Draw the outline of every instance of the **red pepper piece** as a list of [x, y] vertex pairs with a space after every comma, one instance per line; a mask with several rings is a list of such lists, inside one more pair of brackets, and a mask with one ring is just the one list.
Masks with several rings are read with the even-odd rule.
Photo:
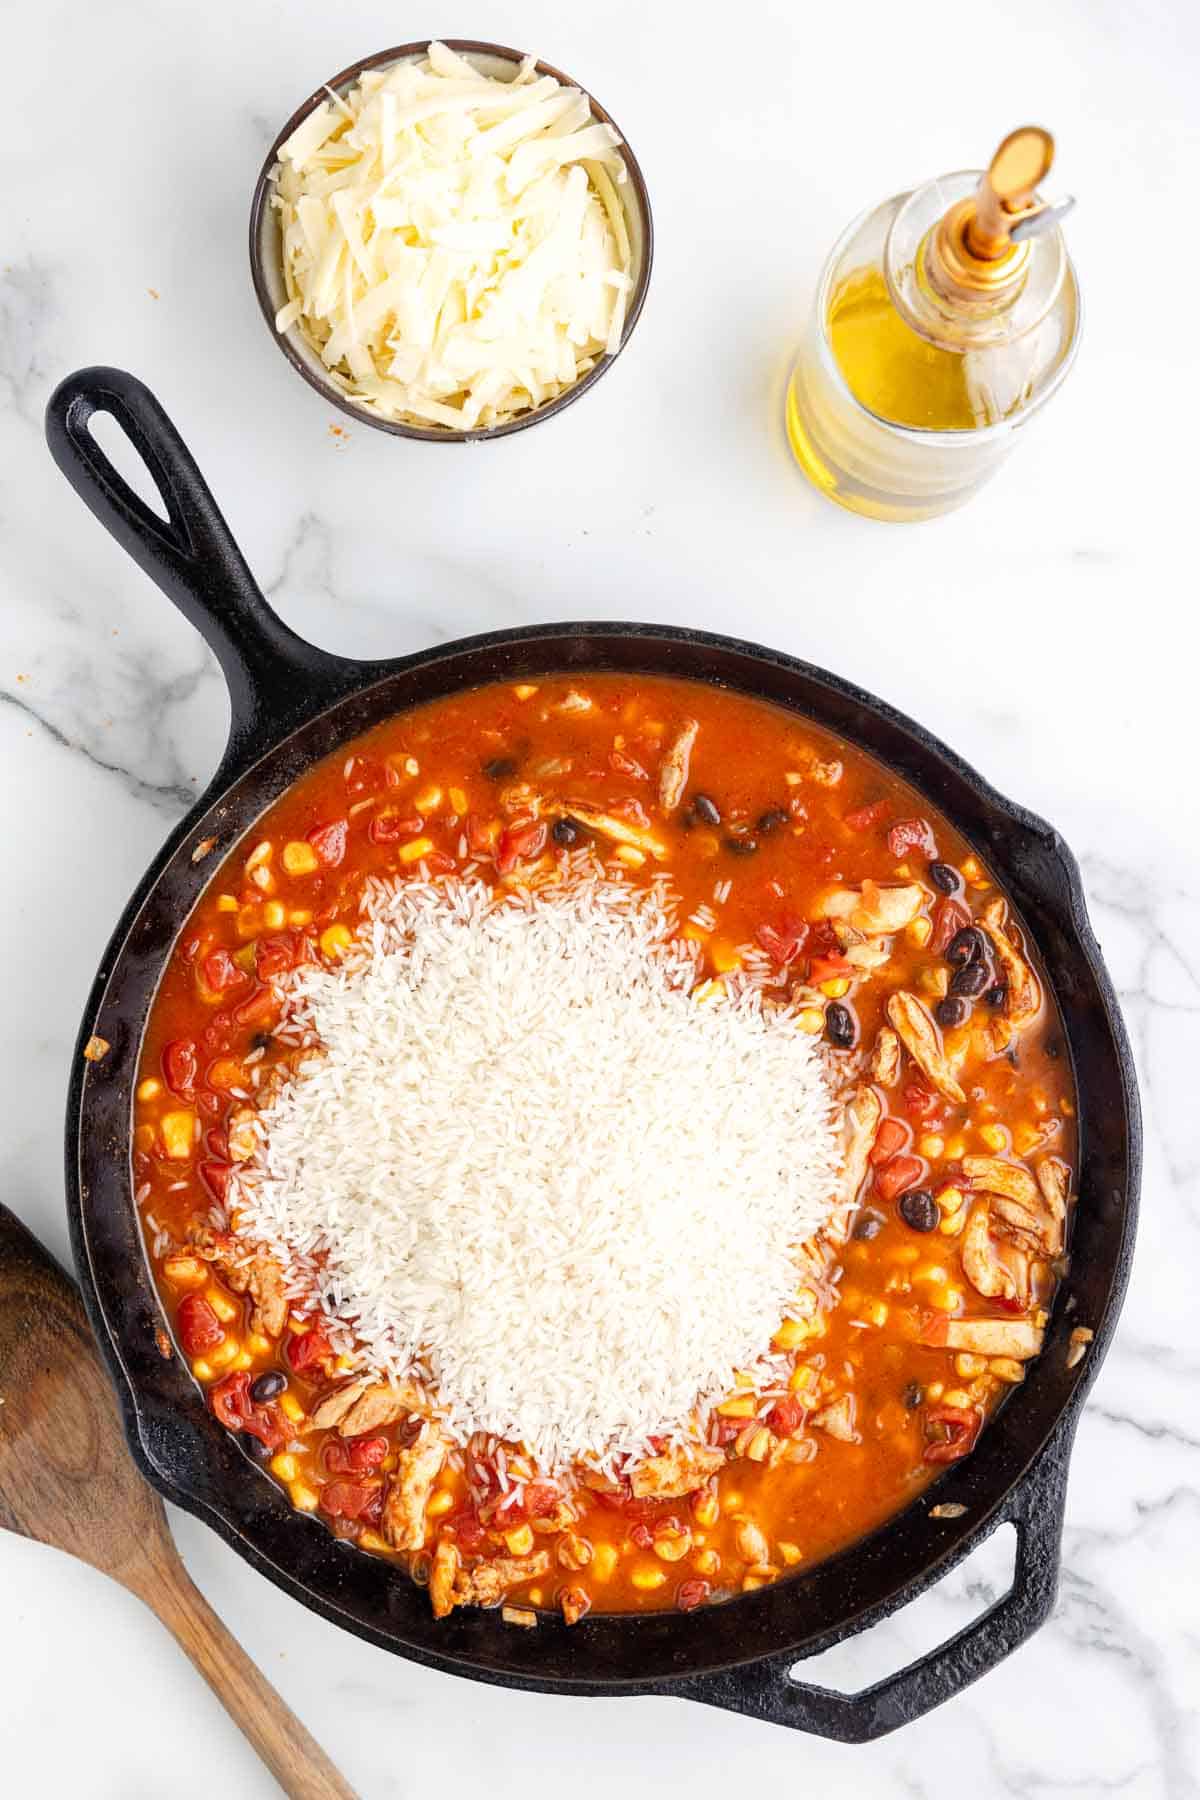
[[469, 1554], [477, 1553], [483, 1546], [487, 1532], [472, 1508], [466, 1508], [448, 1515], [442, 1529], [452, 1534], [455, 1540], [462, 1550]]
[[972, 921], [972, 916], [968, 908], [960, 901], [948, 895], [938, 902], [933, 911], [933, 928], [930, 944], [931, 951], [936, 955], [942, 955], [955, 935]]
[[887, 1162], [905, 1147], [910, 1137], [909, 1128], [900, 1120], [890, 1117], [885, 1117], [879, 1126], [869, 1158], [870, 1163], [877, 1166]]
[[903, 1091], [903, 1105], [910, 1116], [919, 1121], [926, 1120], [938, 1107], [937, 1095], [918, 1083], [907, 1084]]
[[789, 1436], [798, 1429], [804, 1419], [804, 1409], [800, 1401], [794, 1396], [788, 1395], [776, 1402], [767, 1417], [767, 1423], [771, 1430], [784, 1437]]
[[884, 1167], [877, 1170], [875, 1177], [875, 1186], [881, 1198], [886, 1201], [891, 1201], [910, 1188], [920, 1179], [924, 1164], [914, 1156], [901, 1155], [893, 1157]]
[[205, 984], [211, 992], [221, 993], [244, 986], [250, 978], [247, 972], [236, 963], [226, 949], [220, 948], [209, 953], [203, 960], [202, 969]]
[[294, 1372], [300, 1374], [319, 1369], [332, 1353], [330, 1343], [322, 1327], [315, 1326], [306, 1333], [293, 1333], [288, 1336], [284, 1348], [285, 1355]]
[[257, 1029], [274, 1021], [277, 1009], [276, 999], [270, 987], [260, 986], [234, 1009], [234, 1017], [243, 1028]]
[[509, 827], [502, 834], [496, 859], [496, 869], [500, 874], [510, 873], [521, 860], [532, 860], [542, 853], [547, 837], [547, 826], [542, 822], [535, 822], [517, 827]]
[[382, 1509], [383, 1496], [381, 1484], [377, 1482], [338, 1480], [325, 1484], [321, 1489], [319, 1503], [322, 1511], [329, 1517], [360, 1521], [378, 1522]]
[[937, 846], [933, 831], [928, 822], [922, 818], [899, 820], [888, 830], [887, 841], [890, 852], [900, 861], [912, 850], [919, 849], [926, 857], [936, 857]]
[[308, 959], [308, 943], [301, 933], [291, 930], [258, 939], [256, 949], [256, 967], [260, 981], [269, 982], [281, 974], [292, 970]]
[[188, 1294], [180, 1302], [177, 1314], [180, 1341], [185, 1352], [191, 1358], [201, 1357], [224, 1341], [226, 1333], [210, 1303], [199, 1294]]
[[756, 940], [780, 967], [786, 967], [794, 960], [804, 946], [809, 934], [808, 923], [788, 914], [780, 923], [778, 927], [767, 924], [759, 926], [755, 933]]
[[853, 966], [841, 953], [827, 954], [811, 957], [809, 973], [809, 980], [816, 985], [825, 980], [836, 979], [849, 975], [853, 972]]
[[411, 836], [421, 831], [424, 822], [419, 815], [405, 816], [393, 811], [385, 811], [375, 815], [370, 822], [367, 835], [372, 843], [379, 844], [395, 842], [403, 836]]
[[349, 822], [343, 818], [313, 829], [307, 835], [307, 840], [322, 864], [329, 868], [336, 868], [341, 864], [345, 855]]
[[704, 1579], [694, 1578], [681, 1583], [676, 1594], [676, 1603], [679, 1610], [685, 1612], [696, 1609], [708, 1598], [711, 1591], [710, 1584]]
[[944, 1439], [927, 1444], [924, 1454], [924, 1462], [938, 1464], [959, 1460], [973, 1449], [981, 1428], [983, 1415], [978, 1409], [943, 1406], [927, 1410], [926, 1415], [927, 1424], [944, 1426], [948, 1434]]
[[251, 1372], [243, 1370], [228, 1375], [209, 1390], [208, 1399], [215, 1416], [229, 1430], [248, 1433], [259, 1439], [267, 1449], [276, 1450], [285, 1440], [287, 1435], [280, 1421], [277, 1408], [273, 1405], [255, 1406], [250, 1397]]
[[207, 1189], [220, 1204], [225, 1205], [232, 1169], [230, 1164], [215, 1160], [200, 1162], [198, 1172]]

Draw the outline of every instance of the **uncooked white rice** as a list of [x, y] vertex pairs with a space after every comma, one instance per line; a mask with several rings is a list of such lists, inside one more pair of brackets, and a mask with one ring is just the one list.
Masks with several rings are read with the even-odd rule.
[[789, 1010], [737, 978], [696, 1001], [696, 948], [673, 936], [676, 919], [664, 882], [637, 887], [577, 858], [566, 883], [513, 899], [476, 880], [368, 882], [360, 939], [336, 969], [305, 967], [281, 980], [294, 1041], [318, 1045], [264, 1111], [265, 1145], [230, 1188], [241, 1235], [265, 1242], [335, 1320], [361, 1339], [366, 1365], [382, 1373], [426, 1376], [453, 1437], [463, 1444], [477, 1431], [525, 1444], [543, 1470], [644, 1454], [650, 1436], [681, 1437], [744, 1368], [774, 1386], [787, 1371], [766, 1348], [796, 1292], [796, 1251], [830, 1217], [839, 1165], [838, 1118], [820, 1054]]

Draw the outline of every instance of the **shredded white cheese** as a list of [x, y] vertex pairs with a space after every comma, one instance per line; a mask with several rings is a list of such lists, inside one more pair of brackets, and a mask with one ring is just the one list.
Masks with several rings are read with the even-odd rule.
[[661, 885], [639, 888], [578, 864], [573, 879], [530, 896], [498, 897], [480, 881], [369, 883], [364, 931], [341, 965], [284, 976], [291, 1032], [319, 1044], [262, 1114], [262, 1147], [230, 1189], [241, 1235], [263, 1241], [364, 1347], [366, 1367], [423, 1380], [457, 1441], [479, 1430], [526, 1446], [545, 1470], [644, 1454], [652, 1435], [684, 1441], [742, 1372], [768, 1368], [771, 1338], [796, 1298], [800, 1249], [831, 1216], [840, 1164], [837, 1111], [814, 1039], [749, 983], [697, 996], [694, 948], [680, 939]]
[[289, 300], [275, 316], [278, 331], [298, 325], [334, 378], [359, 404], [387, 418], [464, 429], [491, 427], [558, 394], [620, 344], [631, 283], [629, 240], [614, 183], [627, 179], [615, 130], [594, 120], [585, 95], [537, 72], [528, 57], [510, 82], [487, 77], [442, 44], [431, 43], [427, 59], [366, 72], [345, 97], [333, 96], [309, 113], [279, 151], [273, 197], [281, 223], [283, 267]]

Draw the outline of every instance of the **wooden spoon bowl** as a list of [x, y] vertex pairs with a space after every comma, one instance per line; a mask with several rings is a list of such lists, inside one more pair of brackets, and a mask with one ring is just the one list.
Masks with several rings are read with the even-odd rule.
[[354, 1800], [354, 1792], [205, 1601], [186, 1573], [169, 1532], [162, 1503], [137, 1472], [126, 1446], [118, 1410], [77, 1290], [64, 1272], [6, 1206], [0, 1203], [0, 1527], [75, 1555], [121, 1583], [145, 1602], [174, 1636], [288, 1795], [301, 1800]]

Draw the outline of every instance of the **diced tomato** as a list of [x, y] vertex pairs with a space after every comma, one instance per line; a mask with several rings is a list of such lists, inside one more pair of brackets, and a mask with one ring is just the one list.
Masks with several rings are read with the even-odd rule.
[[533, 859], [542, 853], [547, 837], [547, 828], [544, 822], [534, 822], [521, 826], [508, 828], [502, 833], [496, 859], [497, 872], [503, 874], [511, 872], [520, 861]]
[[817, 984], [825, 980], [836, 979], [851, 974], [854, 966], [840, 953], [814, 956], [810, 959], [809, 978], [812, 983]]
[[256, 950], [256, 966], [260, 981], [269, 982], [279, 975], [297, 967], [308, 959], [308, 943], [302, 934], [293, 930], [286, 930], [280, 933], [258, 939]]
[[197, 1046], [191, 1038], [169, 1042], [165, 1045], [161, 1055], [161, 1064], [165, 1081], [175, 1094], [187, 1095], [195, 1088], [198, 1072]]
[[734, 1440], [740, 1433], [744, 1425], [744, 1421], [739, 1419], [718, 1417], [716, 1421], [716, 1439], [718, 1447], [723, 1447]]
[[653, 1548], [653, 1537], [647, 1525], [639, 1522], [632, 1526], [629, 1533], [631, 1541], [639, 1548], [647, 1550]]
[[942, 955], [957, 932], [972, 922], [972, 916], [968, 908], [959, 900], [951, 896], [946, 896], [939, 901], [933, 911], [933, 929], [929, 947], [935, 955]]
[[787, 1395], [776, 1402], [767, 1417], [767, 1425], [777, 1434], [785, 1437], [790, 1435], [799, 1428], [804, 1416], [804, 1409], [800, 1401], [793, 1395]]
[[372, 843], [379, 844], [395, 842], [401, 837], [415, 834], [421, 830], [424, 821], [418, 816], [405, 816], [395, 811], [385, 811], [375, 815], [370, 822], [367, 835]]
[[928, 1444], [923, 1454], [926, 1463], [947, 1463], [960, 1459], [973, 1449], [981, 1428], [983, 1415], [979, 1409], [944, 1406], [926, 1410], [927, 1424], [943, 1427], [947, 1434], [943, 1439]]
[[708, 1598], [711, 1591], [710, 1583], [700, 1578], [692, 1578], [680, 1584], [676, 1594], [676, 1603], [679, 1610], [685, 1612], [696, 1609]]
[[629, 778], [639, 780], [648, 780], [647, 771], [635, 760], [618, 751], [614, 750], [609, 757], [609, 763], [613, 770]]
[[207, 1189], [222, 1206], [226, 1201], [229, 1182], [232, 1172], [231, 1164], [215, 1160], [204, 1160], [199, 1165], [198, 1172]]
[[803, 947], [808, 937], [809, 930], [808, 923], [788, 914], [777, 927], [769, 924], [760, 925], [755, 932], [756, 940], [780, 967], [785, 967], [793, 961]]
[[900, 1120], [890, 1117], [885, 1117], [879, 1126], [872, 1149], [869, 1154], [870, 1163], [877, 1166], [886, 1162], [905, 1147], [910, 1137], [909, 1128]]
[[236, 963], [227, 950], [220, 948], [209, 953], [203, 960], [202, 968], [205, 985], [213, 992], [221, 993], [244, 986], [250, 978], [248, 972]]
[[443, 1529], [451, 1533], [462, 1550], [470, 1555], [482, 1549], [487, 1532], [472, 1508], [465, 1508], [451, 1514], [446, 1518]]
[[452, 872], [456, 866], [454, 859], [446, 853], [434, 850], [430, 852], [422, 859], [428, 871], [432, 874], [443, 874]]
[[857, 832], [869, 830], [884, 819], [890, 810], [890, 803], [885, 800], [880, 800], [857, 809], [845, 815], [844, 822], [848, 829]]
[[286, 1357], [293, 1370], [298, 1374], [319, 1370], [331, 1355], [331, 1346], [323, 1328], [315, 1325], [306, 1333], [290, 1333], [284, 1347]]
[[225, 1331], [210, 1303], [200, 1295], [192, 1293], [185, 1296], [180, 1303], [177, 1315], [180, 1340], [185, 1353], [192, 1358], [201, 1357], [224, 1341]]
[[277, 1002], [272, 990], [265, 986], [260, 986], [234, 1009], [234, 1016], [240, 1025], [247, 1028], [256, 1029], [273, 1022], [277, 1011]]
[[936, 857], [936, 842], [931, 826], [924, 818], [913, 818], [898, 821], [888, 830], [887, 841], [890, 852], [900, 861], [912, 850], [919, 849], [927, 857]]
[[320, 1492], [320, 1507], [329, 1517], [361, 1521], [377, 1522], [381, 1515], [383, 1499], [382, 1486], [379, 1482], [339, 1480], [324, 1484]]
[[255, 1406], [250, 1397], [251, 1374], [246, 1369], [227, 1375], [209, 1390], [208, 1399], [215, 1416], [229, 1430], [253, 1434], [267, 1449], [275, 1450], [286, 1440], [286, 1434], [277, 1409], [274, 1405]]
[[349, 822], [343, 818], [313, 829], [307, 835], [307, 840], [322, 864], [329, 868], [336, 868], [341, 864], [345, 855]]
[[388, 1440], [383, 1437], [360, 1436], [346, 1440], [334, 1438], [327, 1443], [324, 1453], [325, 1466], [331, 1473], [346, 1474], [365, 1474], [379, 1468], [391, 1449]]
[[881, 1198], [886, 1201], [891, 1201], [910, 1188], [920, 1179], [924, 1165], [919, 1158], [905, 1155], [895, 1156], [883, 1167], [877, 1170], [875, 1177], [875, 1186]]
[[903, 1089], [903, 1102], [906, 1112], [913, 1118], [919, 1121], [927, 1119], [938, 1107], [938, 1099], [936, 1095], [919, 1083], [910, 1083]]
[[550, 1483], [533, 1481], [526, 1483], [524, 1495], [524, 1509], [529, 1519], [539, 1518], [553, 1512], [558, 1504], [561, 1496], [558, 1489]]

